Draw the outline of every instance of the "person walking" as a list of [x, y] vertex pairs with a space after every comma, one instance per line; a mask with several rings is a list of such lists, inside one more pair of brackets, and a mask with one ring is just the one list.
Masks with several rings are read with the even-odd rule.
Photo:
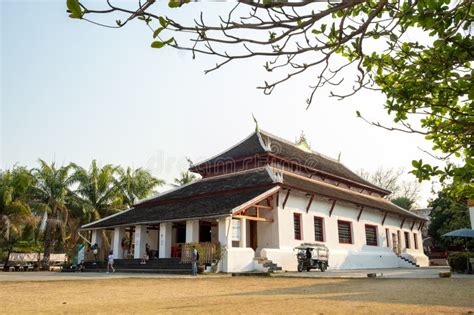
[[192, 261], [192, 274], [193, 276], [197, 276], [197, 265], [199, 258], [199, 254], [196, 248], [193, 245], [191, 261]]
[[107, 269], [107, 273], [109, 273], [111, 269], [113, 273], [114, 271], [115, 273], [115, 269], [113, 265], [114, 265], [114, 258], [113, 253], [114, 252], [110, 251], [108, 257]]

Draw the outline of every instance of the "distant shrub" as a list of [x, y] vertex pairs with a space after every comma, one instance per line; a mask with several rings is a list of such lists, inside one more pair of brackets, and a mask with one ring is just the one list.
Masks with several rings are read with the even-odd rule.
[[463, 272], [467, 269], [468, 257], [470, 258], [474, 258], [474, 253], [456, 252], [458, 253], [452, 253], [448, 255], [448, 259], [449, 267], [450, 265], [452, 271], [457, 272]]

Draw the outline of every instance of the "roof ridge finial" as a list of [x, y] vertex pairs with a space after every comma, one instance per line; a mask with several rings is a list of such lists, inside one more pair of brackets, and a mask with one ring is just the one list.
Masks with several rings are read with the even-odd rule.
[[256, 119], [254, 114], [252, 112], [252, 117], [255, 123], [255, 132], [260, 132], [260, 129], [257, 119]]
[[302, 131], [300, 137], [296, 139], [295, 143], [297, 147], [303, 150], [307, 151], [311, 151], [311, 147], [304, 133], [304, 131]]

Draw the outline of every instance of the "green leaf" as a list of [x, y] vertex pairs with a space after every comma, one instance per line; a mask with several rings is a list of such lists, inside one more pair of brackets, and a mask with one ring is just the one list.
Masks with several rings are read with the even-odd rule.
[[321, 31], [323, 34], [326, 30], [327, 25], [326, 24], [322, 24], [321, 27]]
[[151, 47], [154, 48], [158, 48], [158, 49], [163, 47], [164, 45], [165, 47], [165, 43], [160, 41], [154, 41], [153, 43], [152, 41]]
[[159, 27], [161, 28], [156, 29], [153, 34], [153, 38], [155, 38], [160, 34], [163, 29], [164, 31], [164, 27]]
[[168, 21], [164, 18], [161, 16], [159, 18], [159, 22], [162, 27], [165, 28], [168, 26], [169, 22], [170, 21]]
[[184, 4], [186, 4], [190, 2], [190, 0], [171, 0], [168, 2], [168, 6], [171, 8], [177, 8], [183, 5]]
[[67, 0], [66, 5], [67, 3], [67, 9], [72, 13], [68, 16], [71, 18], [74, 18], [81, 19], [83, 15], [83, 12], [80, 5], [78, 0]]
[[151, 47], [154, 48], [159, 48], [157, 49], [164, 47], [165, 45], [169, 45], [175, 41], [174, 37], [171, 38], [165, 41], [156, 41], [152, 42]]

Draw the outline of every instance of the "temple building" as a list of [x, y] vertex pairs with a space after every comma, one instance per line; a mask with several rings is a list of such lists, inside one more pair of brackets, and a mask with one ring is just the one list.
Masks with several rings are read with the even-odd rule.
[[123, 258], [123, 241], [125, 234], [132, 240], [133, 248], [127, 258], [141, 259], [147, 249], [155, 254], [157, 259], [183, 256], [187, 243], [219, 244], [222, 253], [217, 267], [223, 272], [240, 272], [266, 269], [269, 264], [290, 271], [297, 270], [296, 254], [293, 249], [302, 243], [318, 242], [326, 245], [330, 249], [329, 269], [387, 268], [427, 266], [428, 260], [423, 251], [421, 231], [426, 219], [395, 205], [385, 198], [390, 192], [374, 185], [357, 175], [339, 162], [311, 150], [304, 136], [294, 143], [257, 129], [248, 137], [224, 152], [192, 166], [189, 170], [202, 175], [201, 179], [142, 201], [127, 210], [83, 226], [81, 231], [92, 231], [92, 243], [101, 243], [102, 230], [113, 231], [111, 246], [116, 257]]

